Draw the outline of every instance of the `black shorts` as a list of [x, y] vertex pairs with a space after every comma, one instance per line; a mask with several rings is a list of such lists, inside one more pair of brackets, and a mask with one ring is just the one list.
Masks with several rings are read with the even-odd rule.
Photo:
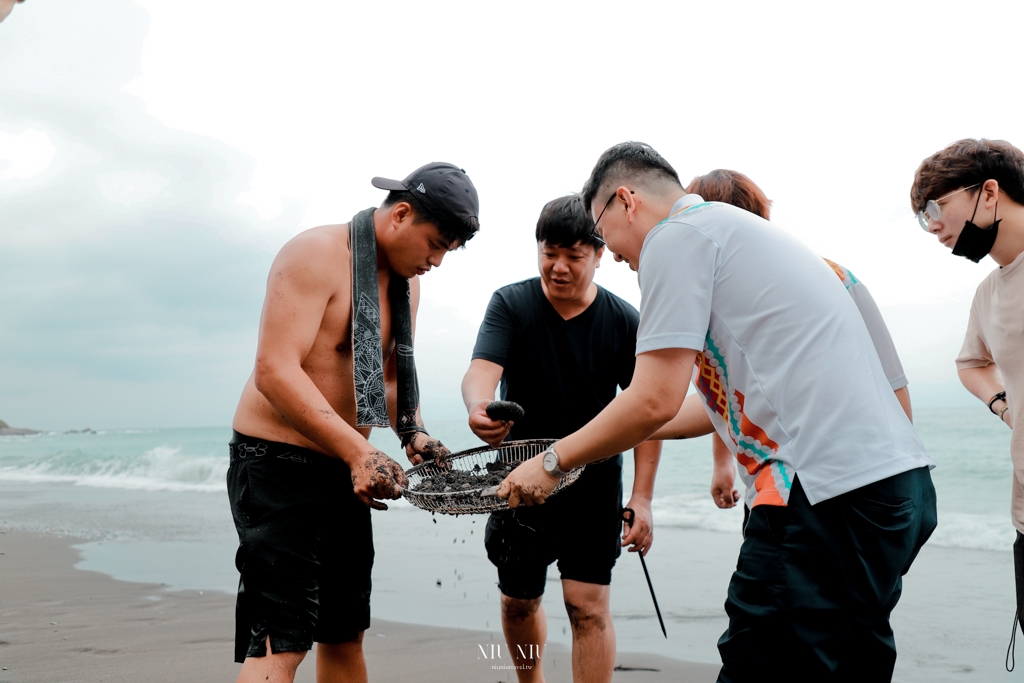
[[490, 561], [498, 568], [499, 588], [505, 596], [521, 599], [536, 599], [544, 593], [548, 565], [557, 560], [561, 578], [599, 585], [610, 585], [613, 566], [621, 553], [622, 473], [622, 455], [588, 467], [578, 481], [540, 506], [491, 513], [485, 532], [485, 545]]
[[246, 657], [265, 657], [268, 635], [273, 652], [297, 652], [310, 650], [313, 642], [340, 643], [355, 640], [370, 624], [371, 571], [374, 557], [370, 511], [353, 493], [349, 468], [341, 461], [295, 446], [246, 436], [233, 431], [227, 480], [229, 500], [239, 540], [236, 563], [240, 576], [236, 608], [235, 662], [243, 662]]

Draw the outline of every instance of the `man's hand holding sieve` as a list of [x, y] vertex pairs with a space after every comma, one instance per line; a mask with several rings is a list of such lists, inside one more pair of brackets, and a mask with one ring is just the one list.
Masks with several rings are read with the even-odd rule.
[[386, 504], [382, 503], [379, 499], [398, 499], [401, 495], [401, 488], [408, 487], [408, 480], [398, 463], [379, 450], [372, 450], [359, 465], [352, 469], [351, 478], [354, 493], [363, 503], [376, 509], [384, 510], [388, 509]]
[[499, 486], [495, 495], [508, 500], [510, 508], [543, 504], [558, 484], [560, 480], [543, 469], [543, 453], [530, 459], [514, 469], [503, 481]]

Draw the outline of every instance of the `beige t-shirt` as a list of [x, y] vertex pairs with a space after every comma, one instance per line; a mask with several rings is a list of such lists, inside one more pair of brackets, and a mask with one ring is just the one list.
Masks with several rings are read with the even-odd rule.
[[982, 367], [995, 363], [1003, 377], [1012, 423], [1016, 426], [1011, 437], [1011, 456], [1015, 475], [1012, 488], [1011, 509], [1013, 522], [1018, 531], [1024, 534], [1024, 252], [1007, 266], [993, 271], [978, 287], [972, 305], [964, 343], [956, 362], [958, 369]]

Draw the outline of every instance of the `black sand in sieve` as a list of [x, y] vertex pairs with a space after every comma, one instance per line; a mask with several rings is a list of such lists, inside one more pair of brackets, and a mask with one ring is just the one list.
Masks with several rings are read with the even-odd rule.
[[410, 490], [418, 492], [431, 493], [457, 493], [465, 490], [469, 496], [479, 497], [478, 489], [482, 489], [500, 484], [507, 475], [521, 463], [517, 462], [503, 462], [499, 461], [488, 463], [484, 469], [478, 465], [472, 470], [454, 470], [442, 472], [425, 478]]

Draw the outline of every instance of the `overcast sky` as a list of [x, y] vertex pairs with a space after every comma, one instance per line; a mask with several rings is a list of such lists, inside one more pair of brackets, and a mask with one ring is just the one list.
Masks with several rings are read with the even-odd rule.
[[[602, 150], [627, 138], [649, 142], [687, 179], [720, 166], [746, 172], [775, 200], [773, 219], [822, 254], [845, 265], [869, 286], [891, 327], [918, 406], [964, 403], [953, 366], [974, 287], [995, 265], [957, 259], [917, 227], [907, 200], [914, 170], [924, 157], [961, 137], [995, 137], [1024, 145], [1024, 123], [1012, 76], [1019, 61], [1016, 44], [999, 39], [999, 26], [1021, 26], [1024, 4], [916, 2], [805, 3], [555, 2], [207, 2], [189, 5], [169, 0], [30, 0], [0, 25], [0, 418], [17, 425], [45, 428], [227, 425], [252, 362], [265, 277], [274, 254], [289, 237], [314, 225], [341, 222], [383, 198], [368, 182], [374, 174], [400, 178], [429, 160], [451, 161], [465, 168], [480, 190], [482, 231], [424, 280], [417, 345], [426, 417], [459, 414], [458, 387], [484, 307], [493, 289], [536, 273], [533, 227], [544, 202], [579, 188]], [[607, 258], [597, 281], [635, 304], [640, 300], [634, 274]]]

